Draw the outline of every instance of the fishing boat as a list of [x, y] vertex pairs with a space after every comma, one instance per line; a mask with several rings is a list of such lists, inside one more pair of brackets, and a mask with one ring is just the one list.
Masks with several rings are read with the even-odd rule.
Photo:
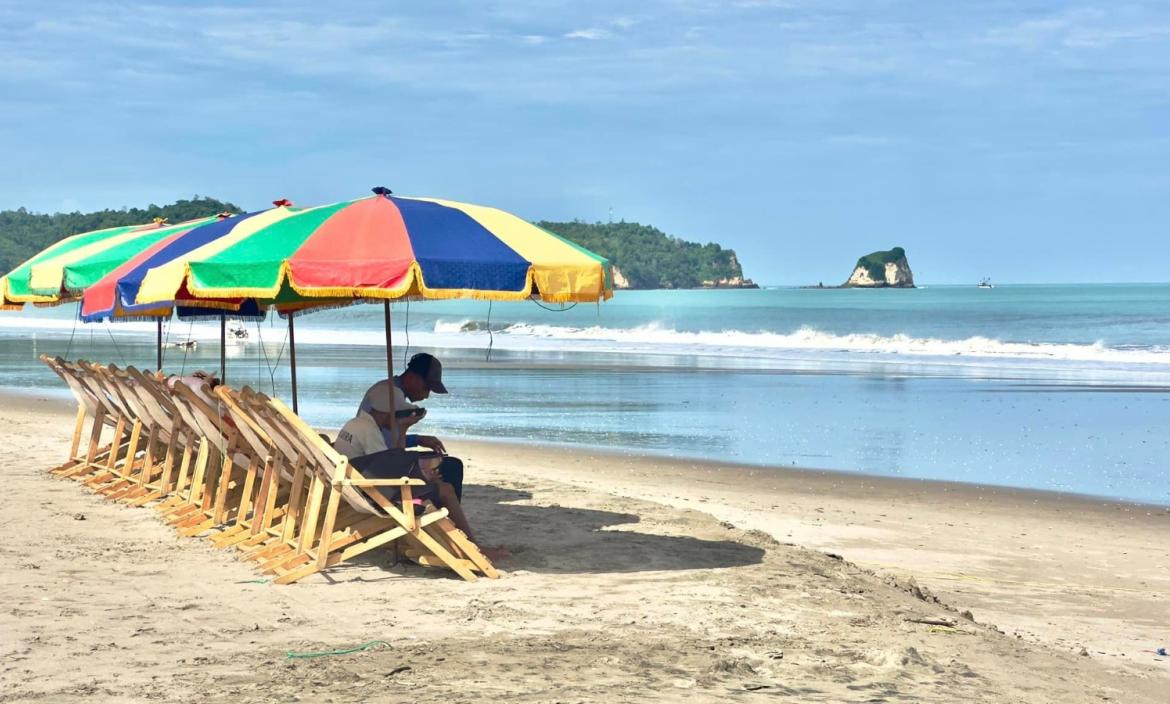
[[991, 284], [990, 279], [984, 276], [977, 285], [978, 288], [987, 289], [991, 289], [995, 287]]
[[248, 331], [243, 321], [237, 320], [229, 320], [227, 324], [226, 331], [228, 339], [239, 341], [246, 341], [249, 337]]

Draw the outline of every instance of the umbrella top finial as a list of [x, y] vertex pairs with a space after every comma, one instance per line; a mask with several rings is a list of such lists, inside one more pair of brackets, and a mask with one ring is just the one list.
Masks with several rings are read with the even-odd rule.
[[273, 205], [276, 207], [290, 207], [294, 204], [291, 200], [283, 198], [273, 201]]
[[388, 188], [384, 186], [376, 186], [371, 189], [372, 192], [378, 195], [387, 196], [387, 197], [392, 194], [392, 191]]
[[168, 220], [166, 217], [156, 217], [152, 219], [156, 226], [161, 227], [167, 224]]

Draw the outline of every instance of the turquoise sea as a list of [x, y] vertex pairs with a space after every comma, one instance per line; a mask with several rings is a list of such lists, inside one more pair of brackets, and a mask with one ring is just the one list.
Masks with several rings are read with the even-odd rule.
[[[646, 453], [1056, 490], [1170, 505], [1170, 284], [1149, 285], [1069, 285], [929, 286], [913, 290], [791, 289], [619, 292], [611, 302], [551, 311], [535, 303], [425, 302], [393, 305], [393, 334], [398, 367], [409, 353], [427, 349], [444, 359], [450, 396], [429, 399], [430, 415], [419, 431], [440, 435], [587, 446]], [[383, 308], [366, 305], [306, 315], [295, 322], [301, 413], [321, 427], [336, 427], [346, 420], [367, 385], [385, 375]], [[60, 382], [35, 360], [40, 352], [154, 368], [154, 325], [137, 323], [88, 325], [76, 323], [74, 306], [0, 314], [0, 387], [68, 395]], [[279, 318], [245, 325], [248, 338], [228, 342], [228, 381], [289, 397], [287, 327]], [[195, 339], [194, 352], [168, 348], [163, 367], [172, 372], [218, 366], [218, 323], [173, 321], [165, 328], [168, 342]]]

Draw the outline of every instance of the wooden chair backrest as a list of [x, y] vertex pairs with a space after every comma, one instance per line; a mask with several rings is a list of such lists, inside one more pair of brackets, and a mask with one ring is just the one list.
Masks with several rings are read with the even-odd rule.
[[143, 401], [133, 389], [129, 379], [123, 372], [112, 365], [105, 367], [91, 363], [90, 368], [99, 382], [104, 384], [111, 393], [111, 400], [120, 405], [148, 429], [157, 429], [164, 428]]
[[[348, 458], [336, 450], [316, 433], [314, 429], [278, 399], [266, 399], [264, 407], [258, 411], [273, 426], [294, 440], [317, 469], [325, 474], [331, 485], [334, 478], [345, 479], [351, 474], [361, 476], [348, 462]], [[365, 495], [364, 490], [349, 485], [341, 485], [341, 495], [352, 508], [362, 513], [373, 514], [382, 514], [376, 503]], [[343, 469], [340, 477], [336, 477], [339, 467]]]
[[86, 413], [91, 416], [95, 415], [101, 403], [95, 395], [65, 365], [65, 360], [60, 357], [51, 357], [42, 354], [39, 359], [65, 382], [80, 406], [84, 408]]
[[137, 420], [137, 416], [134, 412], [108, 383], [102, 374], [97, 370], [96, 366], [84, 360], [79, 360], [74, 364], [66, 364], [66, 368], [70, 369], [76, 376], [95, 396], [107, 411], [116, 417], [120, 417], [131, 423]]
[[[273, 424], [267, 413], [267, 396], [260, 392], [245, 387], [227, 399], [243, 416], [270, 440], [278, 457], [281, 474], [287, 479], [292, 479], [291, 471], [297, 462], [303, 458], [306, 470], [328, 484], [330, 480], [330, 472], [324, 471], [319, 459], [306, 452], [304, 446], [298, 442], [296, 437], [278, 424]], [[220, 396], [229, 396], [226, 391]]]
[[[287, 445], [281, 442], [281, 438], [271, 436], [268, 432], [253, 416], [247, 409], [247, 405], [243, 399], [253, 392], [246, 386], [239, 390], [221, 386], [214, 391], [216, 395], [254, 451], [265, 456], [274, 455], [288, 462], [295, 462], [295, 455]], [[287, 468], [281, 467], [282, 473], [287, 473]]]
[[157, 427], [171, 433], [176, 430], [176, 424], [179, 420], [173, 404], [167, 396], [158, 396], [157, 380], [149, 376], [132, 366], [128, 366], [123, 370], [119, 370], [110, 364], [110, 373], [128, 389], [130, 393], [135, 394], [145, 412], [150, 415]]
[[[198, 393], [181, 381], [170, 388], [176, 407], [186, 423], [200, 436], [221, 453], [225, 453], [234, 445], [235, 433], [227, 424], [217, 408], [211, 405]], [[205, 388], [204, 393], [210, 395], [210, 390]]]

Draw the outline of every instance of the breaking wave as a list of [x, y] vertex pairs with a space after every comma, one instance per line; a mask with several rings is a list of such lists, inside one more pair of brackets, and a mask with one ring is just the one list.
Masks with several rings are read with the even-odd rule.
[[[782, 355], [813, 356], [831, 353], [835, 356], [885, 355], [896, 357], [985, 360], [1016, 360], [1170, 366], [1170, 346], [1156, 345], [1109, 346], [1103, 342], [1077, 343], [1006, 341], [980, 335], [952, 340], [903, 334], [833, 333], [806, 326], [787, 333], [736, 330], [704, 331], [681, 331], [655, 323], [626, 328], [561, 326], [524, 323], [491, 322], [494, 348], [521, 351], [567, 351], [582, 350], [628, 354], [660, 354], [714, 356], [773, 357]], [[412, 345], [439, 348], [473, 348], [487, 345], [489, 323], [481, 319], [439, 319], [430, 330], [416, 328], [408, 332]], [[362, 326], [297, 327], [297, 345], [385, 345], [385, 335], [376, 321], [367, 321]], [[89, 326], [76, 326], [72, 320], [0, 316], [0, 327], [68, 336], [75, 331], [89, 330]], [[168, 330], [167, 340], [190, 338], [218, 342], [219, 325], [174, 323]], [[253, 340], [279, 343], [285, 334], [281, 323], [247, 326]], [[116, 334], [152, 334], [155, 326], [149, 323], [120, 323], [109, 327]], [[398, 328], [393, 332], [396, 346], [407, 339]]]
[[617, 351], [630, 348], [652, 348], [663, 351], [689, 351], [693, 353], [733, 353], [739, 351], [819, 351], [945, 357], [957, 356], [1150, 364], [1170, 364], [1170, 347], [1111, 347], [1099, 341], [1091, 344], [1014, 342], [979, 336], [956, 340], [913, 337], [905, 334], [885, 335], [866, 333], [835, 334], [804, 326], [791, 333], [749, 332], [734, 330], [689, 332], [676, 330], [654, 324], [622, 329], [607, 328], [599, 326], [578, 328], [517, 323], [495, 332], [497, 336], [554, 341], [576, 341], [613, 344]]

